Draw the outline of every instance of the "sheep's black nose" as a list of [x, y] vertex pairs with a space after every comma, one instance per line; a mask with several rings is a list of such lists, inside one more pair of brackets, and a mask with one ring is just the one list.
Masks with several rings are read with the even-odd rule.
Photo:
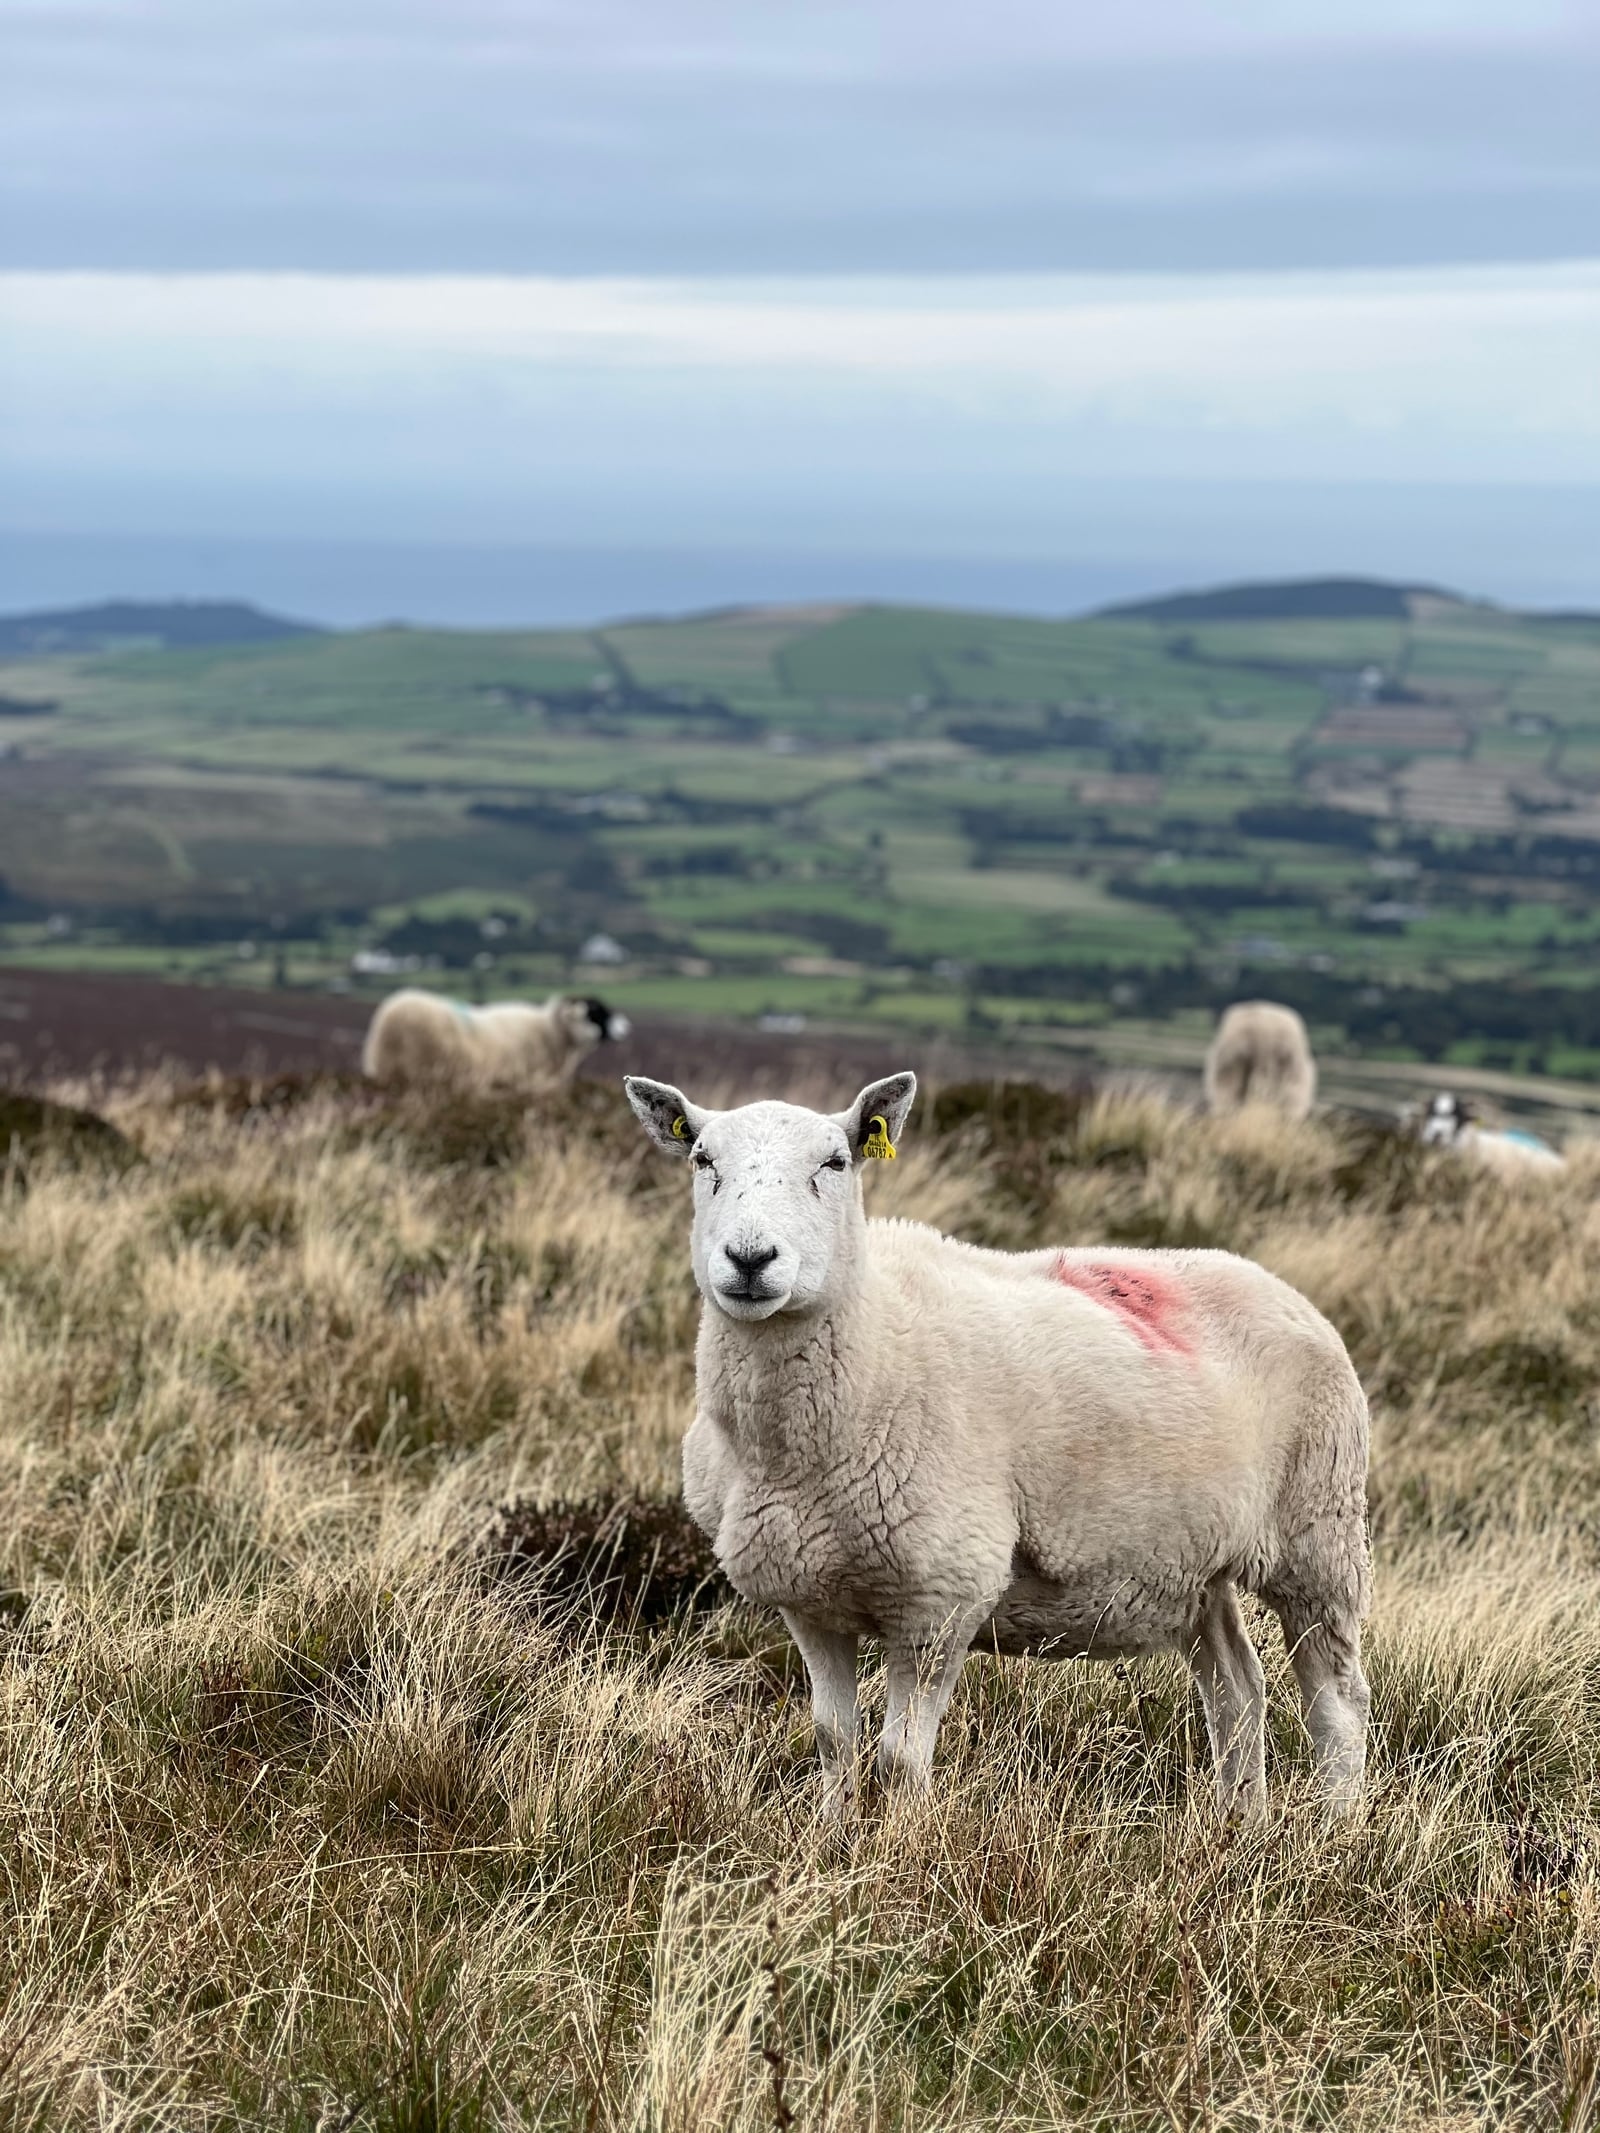
[[741, 1251], [727, 1245], [724, 1249], [726, 1257], [739, 1272], [748, 1278], [752, 1277], [774, 1261], [779, 1255], [777, 1247], [771, 1246], [750, 1251]]

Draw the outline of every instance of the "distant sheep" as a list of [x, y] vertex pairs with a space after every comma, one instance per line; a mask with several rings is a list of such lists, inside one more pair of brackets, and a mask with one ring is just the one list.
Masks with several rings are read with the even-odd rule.
[[860, 1182], [867, 1161], [892, 1157], [916, 1089], [904, 1072], [873, 1084], [830, 1116], [779, 1101], [709, 1112], [670, 1085], [630, 1077], [626, 1093], [652, 1141], [693, 1168], [692, 1266], [702, 1297], [695, 1420], [684, 1441], [684, 1499], [734, 1586], [752, 1601], [780, 1609], [809, 1670], [827, 1806], [842, 1813], [854, 1793], [859, 1641], [880, 1640], [888, 1669], [882, 1771], [926, 1788], [939, 1724], [969, 1649], [1060, 1658], [1183, 1653], [1202, 1697], [1223, 1808], [1250, 1815], [1265, 1811], [1264, 1677], [1239, 1607], [1240, 1589], [1259, 1594], [1281, 1619], [1325, 1790], [1341, 1810], [1355, 1805], [1363, 1779], [1368, 1698], [1359, 1649], [1369, 1597], [1366, 1399], [1338, 1334], [1301, 1295], [1258, 1266], [1220, 1251], [982, 1250], [910, 1221], [867, 1221]]
[[430, 992], [409, 989], [390, 996], [380, 1005], [369, 1028], [362, 1055], [363, 1073], [389, 1086], [553, 1090], [570, 1080], [585, 1055], [602, 1041], [623, 1038], [630, 1028], [627, 1018], [596, 999], [556, 994], [539, 1006], [515, 1001], [476, 1008]]
[[1472, 1102], [1447, 1091], [1436, 1094], [1416, 1125], [1418, 1137], [1425, 1145], [1449, 1149], [1461, 1157], [1509, 1179], [1552, 1174], [1565, 1168], [1564, 1158], [1536, 1136], [1517, 1128], [1493, 1128], [1480, 1123]]
[[1305, 1023], [1297, 1012], [1276, 1002], [1254, 1001], [1231, 1005], [1222, 1016], [1206, 1058], [1204, 1080], [1207, 1103], [1212, 1112], [1228, 1114], [1255, 1103], [1270, 1106], [1295, 1123], [1310, 1116], [1318, 1081]]

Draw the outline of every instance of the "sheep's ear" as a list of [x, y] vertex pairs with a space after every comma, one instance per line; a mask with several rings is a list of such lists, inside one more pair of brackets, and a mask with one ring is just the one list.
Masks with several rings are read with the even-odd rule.
[[624, 1078], [624, 1089], [632, 1108], [654, 1143], [669, 1155], [687, 1157], [695, 1140], [713, 1114], [694, 1105], [675, 1086], [636, 1076]]
[[907, 1070], [868, 1085], [845, 1111], [835, 1115], [857, 1160], [876, 1158], [893, 1160], [896, 1154], [898, 1142], [916, 1094], [916, 1076]]

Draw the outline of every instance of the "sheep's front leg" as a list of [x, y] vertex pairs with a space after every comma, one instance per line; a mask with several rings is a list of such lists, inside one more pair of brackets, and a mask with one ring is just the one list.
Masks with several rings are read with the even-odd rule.
[[823, 1805], [825, 1813], [839, 1819], [853, 1806], [856, 1785], [857, 1707], [857, 1637], [832, 1631], [795, 1612], [783, 1609], [783, 1618], [806, 1664], [811, 1685], [816, 1741], [823, 1774]]
[[977, 1629], [992, 1610], [987, 1604], [968, 1617], [956, 1617], [946, 1627], [923, 1640], [888, 1643], [886, 1655], [886, 1712], [879, 1753], [879, 1772], [886, 1782], [900, 1782], [921, 1793], [929, 1790], [937, 1732]]

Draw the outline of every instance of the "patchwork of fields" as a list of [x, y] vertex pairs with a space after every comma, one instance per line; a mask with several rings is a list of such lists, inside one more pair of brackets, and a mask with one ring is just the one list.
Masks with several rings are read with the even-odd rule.
[[[569, 633], [375, 632], [226, 647], [19, 655], [0, 663], [0, 958], [308, 986], [389, 982], [383, 969], [350, 977], [358, 950], [466, 990], [536, 990], [586, 967], [594, 984], [642, 1009], [1025, 1035], [1072, 1049], [1112, 1018], [1191, 1051], [1219, 1001], [1248, 988], [1295, 1000], [1331, 1047], [1508, 1070], [1584, 1074], [1600, 1062], [1600, 1012], [1586, 985], [1600, 932], [1600, 620], [1526, 617], [1376, 586], [1367, 613], [1214, 619], [1126, 614], [1070, 623], [887, 608], [746, 611]], [[610, 964], [579, 964], [596, 934], [616, 945]]]

